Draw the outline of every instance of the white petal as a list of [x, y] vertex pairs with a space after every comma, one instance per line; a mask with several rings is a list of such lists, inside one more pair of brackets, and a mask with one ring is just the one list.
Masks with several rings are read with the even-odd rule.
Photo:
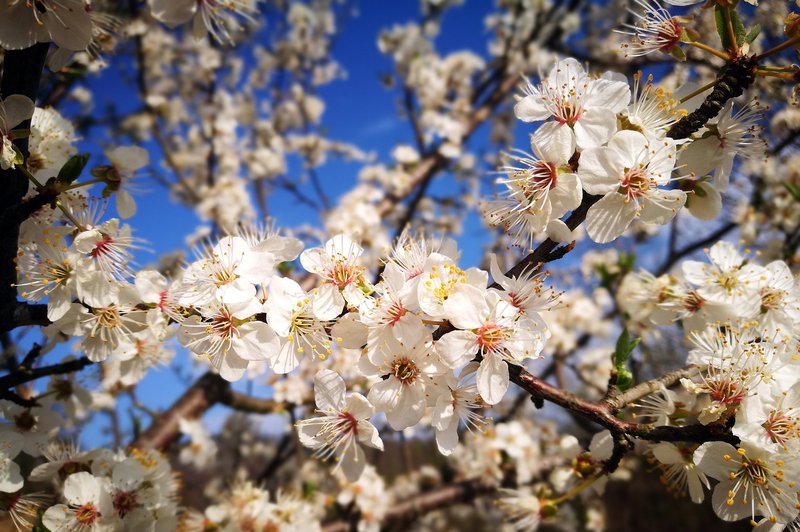
[[612, 152], [606, 147], [585, 149], [581, 154], [579, 160], [578, 174], [581, 181], [581, 185], [585, 191], [591, 194], [604, 194], [616, 190], [619, 186], [622, 175], [623, 169], [616, 164], [616, 160], [610, 156]]
[[535, 94], [537, 95], [527, 95], [515, 104], [514, 110], [515, 116], [520, 120], [524, 122], [530, 122], [543, 120], [551, 116], [551, 113], [543, 103], [541, 95]]
[[443, 305], [446, 318], [456, 327], [460, 329], [472, 329], [481, 327], [484, 323], [489, 314], [489, 308], [486, 302], [484, 291], [468, 284], [463, 284], [455, 288], [451, 294], [445, 301]]
[[358, 318], [357, 314], [353, 313], [348, 313], [337, 321], [331, 329], [331, 337], [335, 340], [335, 345], [349, 349], [359, 349], [367, 343], [367, 338], [368, 328]]
[[672, 464], [683, 464], [685, 461], [682, 455], [675, 445], [667, 442], [663, 442], [654, 446], [652, 450], [654, 456], [660, 463], [669, 465]]
[[116, 206], [120, 219], [128, 219], [135, 215], [137, 211], [137, 206], [134, 198], [128, 191], [121, 189], [116, 191]]
[[722, 210], [722, 201], [720, 192], [707, 182], [696, 183], [694, 189], [695, 193], [687, 195], [687, 208], [692, 215], [701, 220], [711, 220], [716, 218]]
[[358, 420], [363, 420], [368, 419], [374, 415], [375, 410], [371, 403], [362, 395], [358, 393], [352, 393], [346, 399], [344, 408]]
[[574, 153], [576, 145], [575, 136], [570, 128], [557, 122], [548, 122], [539, 127], [535, 133], [531, 136], [531, 146], [534, 154], [542, 160], [560, 165], [567, 163]]
[[270, 360], [270, 365], [273, 371], [277, 374], [285, 374], [295, 369], [300, 363], [296, 348], [292, 342], [286, 341], [282, 346], [276, 357], [275, 357]]
[[477, 372], [477, 384], [480, 395], [487, 404], [493, 405], [499, 403], [503, 398], [509, 386], [509, 372], [507, 364], [498, 356], [490, 355], [486, 355], [481, 362]]
[[605, 108], [615, 113], [619, 113], [627, 107], [631, 99], [631, 92], [630, 87], [627, 82], [605, 78], [601, 78], [591, 82], [590, 91], [585, 102], [585, 106]]
[[234, 350], [236, 355], [245, 360], [252, 361], [264, 361], [274, 356], [280, 349], [280, 341], [277, 335], [269, 325], [260, 321], [250, 321], [239, 326], [238, 329], [240, 337], [234, 344]]
[[640, 213], [640, 217], [643, 222], [652, 223], [662, 225], [668, 223], [684, 205], [686, 200], [686, 193], [680, 190], [660, 190], [651, 192], [642, 203], [642, 209]]
[[230, 382], [233, 382], [241, 379], [247, 369], [249, 362], [239, 357], [230, 350], [227, 354], [222, 355], [222, 359], [220, 364], [219, 373], [222, 378]]
[[343, 454], [340, 459], [340, 466], [345, 476], [349, 482], [356, 482], [360, 477], [366, 466], [366, 458], [363, 451], [359, 445], [353, 445], [350, 449]]
[[5, 98], [0, 105], [0, 122], [0, 130], [8, 131], [15, 128], [24, 121], [31, 119], [34, 109], [34, 102], [29, 98], [19, 94], [13, 94]]
[[343, 311], [345, 304], [345, 300], [337, 287], [331, 284], [324, 284], [313, 291], [312, 295], [313, 299], [312, 304], [314, 313], [317, 318], [324, 321], [336, 319]]
[[314, 379], [314, 384], [315, 402], [318, 409], [322, 411], [341, 411], [345, 405], [346, 386], [344, 381], [338, 373], [329, 369], [323, 369], [318, 371]]
[[624, 196], [615, 192], [611, 192], [602, 198], [588, 210], [586, 220], [586, 229], [589, 236], [594, 242], [601, 243], [611, 242], [623, 234], [633, 220], [636, 214], [636, 207], [632, 201], [626, 202]]
[[196, 0], [150, 0], [149, 2], [152, 16], [157, 20], [173, 27], [187, 22], [194, 16], [198, 3]]
[[[735, 471], [738, 467], [741, 461], [737, 461], [738, 455], [737, 450], [730, 444], [723, 442], [706, 442], [696, 449], [693, 456], [693, 460], [697, 467], [704, 473], [710, 477], [721, 481], [727, 479], [730, 472]], [[733, 458], [725, 461], [725, 455]]]
[[580, 119], [575, 123], [574, 128], [577, 146], [582, 149], [601, 146], [609, 140], [616, 131], [616, 115], [613, 111], [603, 108], [586, 109]]
[[[751, 506], [750, 501], [743, 503], [741, 498], [744, 490], [740, 490], [732, 505], [727, 504], [729, 492], [734, 486], [734, 482], [726, 479], [715, 486], [712, 496], [712, 507], [719, 518], [725, 521], [731, 522], [751, 517]], [[758, 506], [756, 506], [756, 514], [759, 514]]]
[[141, 168], [149, 163], [149, 154], [146, 150], [138, 146], [121, 146], [112, 150], [106, 154], [109, 159], [116, 168], [124, 172], [133, 172]]
[[546, 229], [547, 237], [554, 241], [561, 243], [567, 243], [576, 239], [573, 233], [565, 223], [558, 219], [556, 219], [549, 222]]
[[476, 336], [473, 332], [460, 330], [450, 332], [442, 336], [436, 343], [436, 352], [444, 363], [453, 370], [467, 363], [474, 358], [477, 352], [477, 347]]
[[395, 408], [399, 400], [402, 389], [402, 384], [396, 378], [391, 377], [376, 383], [372, 386], [368, 394], [368, 400], [374, 405], [376, 409], [383, 412], [387, 412]]
[[458, 445], [459, 441], [458, 434], [458, 422], [453, 422], [448, 427], [443, 430], [436, 430], [436, 439], [437, 447], [440, 453], [445, 456], [449, 456]]
[[382, 451], [384, 450], [384, 446], [378, 430], [370, 423], [366, 421], [363, 421], [358, 423], [358, 428], [359, 436], [358, 434], [359, 441], [371, 447]]
[[387, 421], [394, 430], [402, 430], [417, 424], [421, 420], [425, 410], [425, 398], [422, 387], [416, 384], [406, 387], [401, 392], [396, 407], [386, 412]]

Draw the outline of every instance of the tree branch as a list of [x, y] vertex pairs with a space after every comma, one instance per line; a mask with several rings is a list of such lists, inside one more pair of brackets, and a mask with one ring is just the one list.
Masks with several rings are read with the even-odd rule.
[[190, 419], [196, 418], [222, 399], [229, 390], [230, 384], [217, 374], [207, 372], [186, 390], [180, 398], [167, 410], [162, 413], [135, 441], [130, 444], [130, 448], [149, 449], [163, 449], [178, 439], [180, 434], [179, 423], [181, 418]]
[[[19, 229], [21, 221], [18, 210], [24, 196], [28, 190], [28, 179], [21, 171], [14, 169], [0, 171], [0, 180], [3, 184], [0, 196], [0, 330], [11, 330], [15, 325], [18, 306], [15, 284], [17, 280], [15, 261], [18, 251]], [[0, 95], [4, 98], [14, 94], [19, 94], [36, 101], [41, 76], [50, 43], [40, 43], [24, 50], [6, 50], [3, 62], [3, 74], [0, 83]], [[28, 137], [14, 139], [14, 143], [24, 156], [28, 156]], [[17, 126], [23, 129], [30, 129], [30, 120]]]
[[94, 363], [84, 356], [80, 358], [57, 364], [35, 368], [29, 368], [22, 365], [17, 367], [13, 373], [0, 377], [0, 388], [5, 389], [9, 389], [45, 376], [64, 374], [79, 371], [88, 366]]

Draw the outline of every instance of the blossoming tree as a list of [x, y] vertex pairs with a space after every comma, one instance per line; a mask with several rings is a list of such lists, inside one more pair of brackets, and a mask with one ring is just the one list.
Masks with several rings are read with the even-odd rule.
[[[451, 11], [466, 9], [459, 0], [422, 0], [418, 19], [380, 31], [377, 45], [394, 68], [384, 79], [409, 127], [409, 142], [396, 145], [387, 159], [328, 134], [320, 88], [346, 77], [334, 46], [354, 8], [342, 0], [195, 0], [10, 0], [0, 3], [0, 330], [0, 519], [19, 530], [378, 530], [433, 529], [693, 530], [735, 522], [769, 532], [800, 528], [800, 321], [800, 113], [796, 105], [800, 11], [793, 2], [658, 0], [604, 1], [498, 0], [485, 18], [487, 50], [445, 52], [436, 48]], [[148, 198], [138, 185], [148, 179], [202, 220], [183, 249], [165, 252], [156, 266], [139, 265], [144, 242], [130, 224]], [[95, 108], [91, 86], [117, 68], [137, 100], [125, 110]], [[185, 386], [165, 408], [138, 391], [157, 370], [176, 372]], [[269, 217], [276, 196], [316, 214], [320, 223], [279, 228]], [[325, 168], [330, 159], [350, 160], [353, 186], [332, 200]], [[452, 238], [481, 221], [485, 239]], [[483, 249], [472, 265], [462, 258], [464, 246]], [[663, 507], [659, 494], [675, 496], [682, 512]], [[184, 211], [161, 214], [165, 224]]]

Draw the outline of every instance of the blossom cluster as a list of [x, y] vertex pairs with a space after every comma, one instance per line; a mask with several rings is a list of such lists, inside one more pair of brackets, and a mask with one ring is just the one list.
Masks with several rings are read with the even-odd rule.
[[707, 249], [709, 262], [685, 261], [679, 273], [656, 277], [645, 271], [628, 274], [623, 281], [618, 297], [621, 305], [632, 316], [658, 324], [680, 321], [686, 331], [690, 348], [687, 363], [696, 370], [682, 381], [680, 391], [663, 389], [656, 395], [645, 400], [639, 415], [659, 425], [683, 426], [696, 422], [703, 425], [732, 423], [732, 433], [738, 440], [736, 447], [726, 442], [708, 442], [700, 445], [661, 443], [652, 448], [653, 456], [663, 469], [668, 483], [678, 491], [688, 490], [694, 502], [703, 502], [703, 489], [710, 486], [709, 477], [719, 481], [714, 490], [712, 503], [717, 514], [728, 521], [761, 516], [769, 522], [787, 524], [797, 516], [795, 480], [800, 473], [796, 467], [800, 444], [799, 366], [800, 290], [787, 264], [779, 259], [763, 265], [741, 254], [734, 244], [722, 241]]
[[641, 72], [635, 75], [632, 88], [624, 76], [608, 72], [597, 78], [587, 73], [577, 60], [570, 58], [557, 62], [538, 85], [526, 83], [523, 96], [515, 106], [515, 117], [524, 122], [543, 122], [529, 138], [533, 154], [509, 154], [513, 163], [501, 169], [507, 176], [497, 181], [504, 189], [502, 198], [485, 203], [484, 214], [489, 224], [502, 226], [518, 245], [530, 246], [537, 237], [544, 234], [557, 242], [567, 242], [575, 238], [561, 217], [580, 206], [586, 193], [595, 197], [586, 215], [586, 230], [592, 241], [606, 244], [622, 236], [635, 220], [646, 224], [663, 225], [669, 223], [684, 206], [696, 217], [704, 220], [716, 218], [721, 208], [721, 193], [727, 188], [735, 155], [745, 157], [755, 155], [760, 147], [755, 126], [760, 111], [757, 105], [747, 105], [735, 113], [730, 102], [720, 112], [715, 122], [688, 139], [674, 140], [669, 137], [670, 128], [701, 102], [696, 99], [680, 99], [670, 91], [654, 84], [651, 76], [643, 82]]

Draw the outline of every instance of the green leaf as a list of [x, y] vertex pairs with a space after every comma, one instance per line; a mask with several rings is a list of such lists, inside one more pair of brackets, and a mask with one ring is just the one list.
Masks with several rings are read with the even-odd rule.
[[793, 197], [798, 201], [800, 201], [800, 185], [788, 182], [782, 182], [782, 184]]
[[9, 132], [11, 137], [12, 138], [16, 140], [16, 139], [20, 139], [27, 138], [30, 136], [30, 130], [28, 129], [14, 129]]
[[61, 183], [66, 184], [70, 184], [77, 180], [80, 176], [89, 159], [89, 154], [79, 154], [71, 157], [60, 170], [56, 179]]
[[734, 44], [730, 40], [725, 12], [729, 11], [734, 34], [736, 42], [735, 45], [737, 47], [741, 46], [745, 41], [746, 31], [736, 10], [732, 7], [715, 5], [715, 18], [716, 26], [723, 48], [727, 50], [734, 48]]
[[736, 40], [737, 47], [740, 47], [744, 44], [747, 34], [746, 30], [739, 16], [738, 12], [735, 8], [731, 7], [730, 12], [732, 23], [734, 29], [734, 33]]
[[682, 62], [686, 61], [686, 54], [681, 48], [677, 46], [673, 46], [669, 51], [670, 55], [678, 61]]
[[624, 252], [621, 252], [619, 257], [618, 264], [622, 272], [629, 272], [633, 270], [635, 265], [636, 255], [633, 253], [629, 254]]
[[619, 370], [624, 368], [632, 353], [641, 340], [640, 338], [632, 338], [627, 329], [623, 329], [616, 343], [615, 350], [612, 358], [614, 366]]
[[745, 37], [745, 42], [749, 44], [753, 42], [757, 37], [759, 34], [761, 30], [760, 25], [754, 25], [750, 30]]

